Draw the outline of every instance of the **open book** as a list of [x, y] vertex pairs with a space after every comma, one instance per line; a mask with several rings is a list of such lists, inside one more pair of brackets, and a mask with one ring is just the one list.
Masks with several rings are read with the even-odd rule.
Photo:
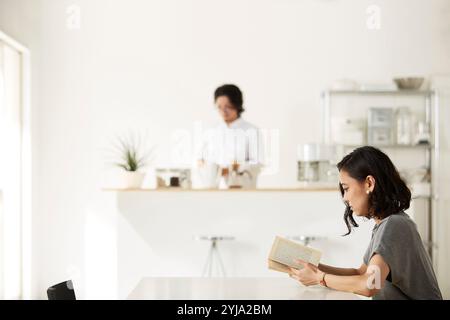
[[300, 269], [304, 267], [301, 264], [294, 262], [294, 259], [300, 259], [306, 262], [308, 262], [318, 267], [321, 255], [321, 252], [315, 249], [311, 248], [290, 240], [277, 236], [276, 236], [269, 255], [268, 262], [268, 267], [273, 270], [288, 273], [290, 272], [289, 267]]

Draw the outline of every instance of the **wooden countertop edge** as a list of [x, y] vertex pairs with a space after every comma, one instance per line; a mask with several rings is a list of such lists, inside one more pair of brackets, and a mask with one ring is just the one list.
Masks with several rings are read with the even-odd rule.
[[108, 188], [103, 188], [102, 191], [113, 192], [179, 192], [183, 193], [190, 192], [221, 192], [225, 193], [244, 192], [334, 192], [338, 191], [338, 187], [323, 187], [285, 188], [270, 188], [248, 189], [224, 189], [226, 190], [218, 189], [185, 189], [174, 187], [172, 188], [166, 188], [148, 189], [144, 188], [140, 189], [130, 189]]

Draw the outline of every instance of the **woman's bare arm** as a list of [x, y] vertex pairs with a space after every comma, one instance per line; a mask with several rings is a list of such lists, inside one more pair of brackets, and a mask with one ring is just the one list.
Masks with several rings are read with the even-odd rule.
[[349, 276], [360, 275], [365, 273], [367, 269], [367, 265], [363, 264], [362, 264], [360, 268], [357, 269], [353, 268], [343, 268], [335, 267], [323, 264], [319, 264], [318, 269], [323, 272], [329, 274], [341, 276]]
[[381, 255], [375, 254], [370, 261], [369, 267], [366, 267], [364, 273], [352, 276], [346, 276], [326, 275], [325, 280], [328, 287], [336, 290], [350, 292], [370, 297], [374, 295], [384, 286], [385, 280], [390, 271], [389, 267], [385, 262]]
[[[389, 267], [384, 260], [379, 254], [375, 254], [371, 259], [368, 266], [363, 265], [358, 269], [353, 269], [337, 268], [321, 265], [322, 270], [315, 266], [302, 260], [297, 260], [298, 262], [303, 264], [304, 268], [300, 269], [290, 268], [290, 276], [307, 286], [312, 285], [323, 284], [330, 288], [341, 291], [353, 292], [354, 293], [370, 297], [376, 294], [384, 285], [385, 280], [390, 271]], [[353, 272], [356, 274], [350, 275], [337, 275], [323, 271], [320, 271], [326, 269], [336, 272], [345, 273]]]

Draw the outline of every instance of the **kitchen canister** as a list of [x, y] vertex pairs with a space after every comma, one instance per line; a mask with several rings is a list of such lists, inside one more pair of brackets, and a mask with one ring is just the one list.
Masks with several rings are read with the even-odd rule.
[[408, 107], [399, 107], [396, 111], [396, 143], [399, 145], [410, 145], [412, 142], [412, 116], [410, 111]]
[[394, 117], [393, 108], [377, 107], [372, 107], [369, 109], [368, 122], [368, 143], [372, 145], [390, 145], [394, 144], [394, 132], [393, 127]]

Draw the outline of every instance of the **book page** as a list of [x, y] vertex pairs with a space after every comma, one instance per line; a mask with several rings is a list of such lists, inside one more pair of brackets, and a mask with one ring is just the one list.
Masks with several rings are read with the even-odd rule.
[[310, 263], [316, 266], [318, 266], [321, 256], [321, 252], [315, 249], [308, 247], [296, 242], [277, 236], [273, 244], [271, 251], [269, 255], [269, 259], [287, 266], [299, 269], [303, 267], [301, 264], [294, 262], [294, 259], [300, 259]]
[[284, 264], [277, 262], [274, 261], [270, 259], [268, 259], [268, 267], [269, 269], [277, 271], [286, 273], [290, 273], [291, 272], [289, 268], [289, 267]]

